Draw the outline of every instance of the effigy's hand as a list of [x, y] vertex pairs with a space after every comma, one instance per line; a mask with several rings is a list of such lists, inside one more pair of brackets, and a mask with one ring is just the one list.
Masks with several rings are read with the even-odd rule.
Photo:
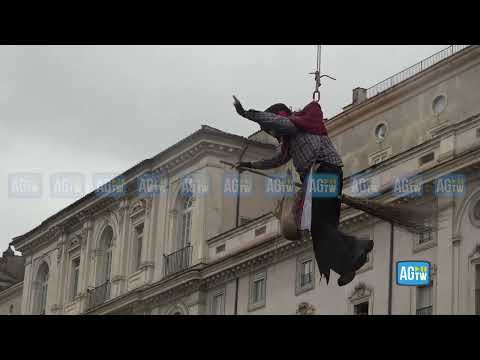
[[235, 165], [236, 170], [237, 169], [242, 168], [251, 168], [252, 166], [251, 162], [237, 162]]
[[238, 114], [243, 117], [245, 115], [245, 111], [242, 105], [238, 99], [234, 96], [233, 95], [234, 101], [234, 103], [233, 104]]

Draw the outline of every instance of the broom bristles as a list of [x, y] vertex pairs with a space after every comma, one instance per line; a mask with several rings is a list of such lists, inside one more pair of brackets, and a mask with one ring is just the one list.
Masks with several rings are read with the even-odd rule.
[[361, 198], [352, 197], [348, 195], [342, 194], [342, 202], [351, 207], [365, 212], [381, 219], [387, 222], [391, 222], [410, 231], [417, 233], [424, 233], [436, 230], [435, 226], [426, 224], [426, 219], [432, 216], [432, 213], [420, 208], [406, 205], [394, 204], [385, 204], [378, 201]]

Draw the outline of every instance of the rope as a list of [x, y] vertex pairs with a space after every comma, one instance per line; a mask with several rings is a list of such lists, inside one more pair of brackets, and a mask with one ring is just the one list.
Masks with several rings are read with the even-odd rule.
[[315, 89], [313, 93], [313, 100], [317, 102], [317, 104], [320, 100], [320, 93], [319, 89], [321, 85], [320, 79], [321, 67], [321, 45], [317, 45], [316, 70], [313, 74], [315, 75]]
[[320, 100], [320, 94], [321, 78], [325, 76], [333, 80], [337, 80], [336, 79], [330, 76], [325, 74], [321, 75], [321, 69], [322, 49], [322, 45], [317, 45], [316, 66], [316, 70], [317, 71], [309, 73], [315, 75], [315, 89], [313, 93], [313, 100], [318, 103]]

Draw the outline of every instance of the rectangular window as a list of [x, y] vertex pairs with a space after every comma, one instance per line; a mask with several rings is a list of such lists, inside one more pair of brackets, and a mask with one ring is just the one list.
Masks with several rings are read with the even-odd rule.
[[[425, 225], [432, 226], [434, 229], [437, 224], [436, 223], [437, 201], [438, 200], [432, 199], [430, 201], [420, 206], [427, 209], [432, 215], [424, 220]], [[436, 230], [432, 229], [434, 231], [429, 231], [421, 233], [418, 236], [418, 243], [419, 245], [427, 243], [435, 240], [435, 231]]]
[[80, 258], [77, 258], [72, 260], [72, 290], [71, 299], [73, 300], [78, 295], [79, 285], [80, 264]]
[[266, 271], [262, 271], [250, 277], [249, 304], [248, 310], [252, 311], [265, 306], [266, 302]]
[[434, 153], [432, 152], [428, 154], [421, 157], [420, 157], [419, 161], [419, 165], [421, 166], [425, 164], [434, 160]]
[[369, 307], [369, 303], [370, 302], [367, 301], [354, 305], [354, 315], [368, 315]]
[[240, 225], [243, 225], [251, 221], [253, 220], [250, 218], [244, 217], [240, 217]]
[[477, 264], [475, 267], [475, 313], [476, 315], [480, 315], [480, 264]]
[[295, 295], [297, 296], [307, 291], [314, 289], [314, 285], [315, 279], [314, 277], [315, 265], [314, 259], [312, 254], [304, 254], [297, 257], [296, 264], [296, 274], [295, 291]]
[[433, 306], [432, 305], [432, 288], [431, 283], [429, 286], [425, 286], [417, 287], [416, 313], [418, 315], [432, 315]]
[[419, 244], [422, 244], [430, 241], [433, 240], [433, 232], [429, 231], [425, 232], [423, 232], [419, 234]]
[[225, 295], [224, 293], [219, 293], [215, 295], [212, 300], [212, 314], [215, 315], [224, 315]]
[[259, 228], [255, 229], [255, 235], [256, 237], [262, 235], [266, 233], [266, 225], [263, 226]]
[[309, 285], [312, 281], [312, 274], [313, 264], [312, 260], [307, 260], [302, 263], [301, 270], [301, 287], [303, 287]]
[[225, 251], [226, 246], [227, 245], [223, 244], [216, 247], [216, 252], [217, 254]]
[[138, 270], [140, 268], [141, 264], [142, 255], [143, 239], [144, 224], [142, 224], [135, 227], [135, 231], [134, 250], [134, 271]]
[[253, 290], [253, 303], [257, 303], [261, 302], [264, 298], [265, 290], [265, 279], [262, 278], [254, 281]]

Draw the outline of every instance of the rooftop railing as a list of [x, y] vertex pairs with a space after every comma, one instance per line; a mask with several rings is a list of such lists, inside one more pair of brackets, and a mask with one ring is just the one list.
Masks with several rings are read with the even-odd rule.
[[382, 81], [367, 89], [366, 98], [371, 98], [420, 73], [422, 71], [457, 53], [471, 45], [452, 45], [447, 48], [438, 52], [433, 55], [410, 67]]

